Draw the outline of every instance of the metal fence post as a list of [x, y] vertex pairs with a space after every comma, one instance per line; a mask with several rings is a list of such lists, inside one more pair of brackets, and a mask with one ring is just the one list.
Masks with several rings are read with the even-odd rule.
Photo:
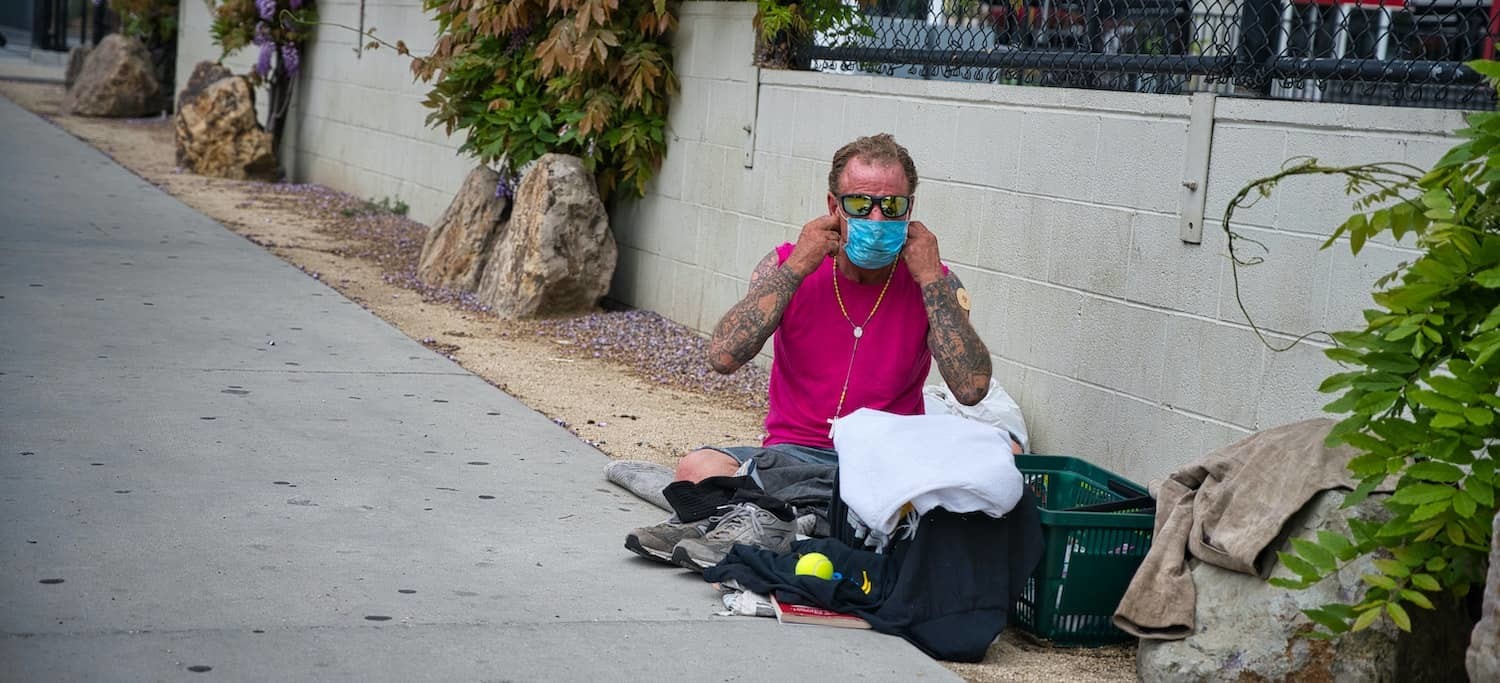
[[104, 36], [108, 28], [108, 0], [102, 0], [94, 5], [92, 15], [92, 31], [93, 35], [92, 44], [97, 46]]
[[48, 34], [52, 25], [52, 0], [34, 0], [32, 19], [32, 48], [48, 49]]
[[1276, 56], [1276, 48], [1273, 41], [1280, 23], [1279, 0], [1243, 0], [1240, 25], [1239, 46], [1236, 57], [1236, 83], [1264, 96], [1270, 92], [1272, 63]]
[[54, 11], [54, 30], [51, 35], [52, 41], [52, 49], [59, 51], [67, 51], [67, 26], [70, 12], [67, 0], [55, 0], [56, 4]]

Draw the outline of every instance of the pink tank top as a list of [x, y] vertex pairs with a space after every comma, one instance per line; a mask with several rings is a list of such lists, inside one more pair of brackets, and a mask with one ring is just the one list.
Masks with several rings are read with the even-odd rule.
[[[840, 418], [864, 406], [897, 414], [923, 414], [922, 388], [933, 362], [927, 344], [928, 320], [921, 292], [903, 261], [898, 261], [886, 295], [872, 318], [864, 324], [885, 283], [860, 284], [836, 274], [835, 260], [828, 256], [820, 267], [804, 279], [792, 297], [775, 332], [764, 445], [784, 443], [832, 449], [829, 429], [847, 373], [849, 382]], [[853, 328], [841, 313], [832, 278], [839, 277], [839, 290], [850, 320], [864, 329], [849, 373], [854, 343]], [[787, 242], [776, 249], [780, 264], [785, 262], [795, 245]]]

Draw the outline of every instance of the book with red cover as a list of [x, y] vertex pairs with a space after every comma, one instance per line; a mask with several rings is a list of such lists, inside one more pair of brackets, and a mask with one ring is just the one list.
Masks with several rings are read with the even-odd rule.
[[864, 619], [854, 615], [832, 611], [814, 606], [782, 603], [772, 596], [771, 601], [776, 617], [781, 624], [795, 623], [831, 626], [845, 628], [870, 629], [871, 625]]

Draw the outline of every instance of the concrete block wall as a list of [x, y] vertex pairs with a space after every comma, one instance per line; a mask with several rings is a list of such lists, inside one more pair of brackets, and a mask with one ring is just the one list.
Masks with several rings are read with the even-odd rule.
[[[1288, 158], [1308, 154], [1330, 162], [1397, 161], [1429, 165], [1443, 153], [1463, 119], [1457, 112], [1219, 98], [1213, 127], [1203, 242], [1189, 245], [1178, 238], [1190, 105], [1188, 97], [905, 80], [838, 73], [758, 71], [752, 66], [753, 7], [746, 3], [683, 3], [675, 56], [683, 91], [673, 105], [667, 159], [645, 200], [617, 202], [611, 218], [622, 249], [615, 295], [705, 332], [745, 293], [753, 264], [824, 209], [827, 165], [836, 147], [858, 135], [889, 131], [911, 150], [922, 177], [915, 214], [937, 233], [945, 260], [964, 281], [975, 302], [973, 321], [993, 354], [997, 377], [1023, 407], [1037, 451], [1078, 455], [1140, 481], [1156, 477], [1249, 432], [1321, 414], [1326, 398], [1315, 387], [1335, 369], [1316, 342], [1277, 354], [1261, 346], [1237, 304], [1220, 220], [1227, 199], [1249, 181], [1277, 171]], [[1266, 263], [1240, 271], [1240, 298], [1277, 345], [1306, 331], [1346, 329], [1360, 324], [1373, 281], [1411, 254], [1403, 246], [1381, 241], [1352, 258], [1344, 244], [1324, 252], [1317, 248], [1351, 209], [1336, 180], [1288, 182], [1275, 196], [1237, 214], [1235, 230], [1268, 246]]]
[[[317, 183], [369, 199], [391, 198], [407, 202], [411, 218], [431, 225], [438, 219], [476, 161], [457, 152], [464, 139], [427, 126], [425, 119], [430, 110], [420, 105], [431, 86], [414, 80], [407, 59], [384, 47], [355, 53], [360, 41], [354, 31], [319, 25], [309, 42], [295, 89], [283, 149], [288, 174], [293, 181]], [[436, 23], [422, 11], [422, 0], [364, 0], [364, 25], [389, 42], [404, 40], [413, 54], [427, 54], [435, 41]], [[221, 51], [212, 44], [209, 29], [211, 17], [204, 1], [181, 2], [176, 89], [180, 91], [198, 61], [218, 59]], [[358, 27], [361, 3], [357, 0], [319, 0], [318, 9], [321, 21]], [[258, 51], [252, 45], [224, 61], [237, 74], [252, 70]], [[256, 96], [264, 123], [267, 95], [261, 89]]]
[[[1081, 456], [1143, 481], [1252, 431], [1315, 415], [1326, 400], [1313, 389], [1333, 368], [1315, 344], [1276, 354], [1259, 345], [1235, 302], [1223, 231], [1211, 218], [1198, 246], [1177, 238], [1190, 104], [1186, 97], [907, 80], [845, 74], [759, 70], [753, 66], [753, 3], [682, 3], [674, 60], [683, 89], [671, 108], [667, 158], [646, 199], [615, 202], [611, 219], [622, 250], [612, 293], [705, 333], [746, 290], [749, 271], [774, 245], [794, 239], [802, 224], [824, 210], [827, 163], [836, 147], [857, 135], [889, 131], [911, 149], [923, 177], [916, 214], [938, 234], [945, 259], [966, 283], [975, 301], [973, 320], [993, 353], [997, 377], [1024, 408], [1037, 450]], [[406, 60], [385, 49], [356, 55], [354, 33], [323, 26], [312, 39], [289, 119], [287, 164], [293, 180], [319, 183], [363, 197], [402, 199], [418, 221], [434, 223], [475, 162], [456, 153], [461, 142], [425, 125], [427, 85], [413, 82]], [[1241, 272], [1241, 296], [1256, 319], [1280, 342], [1304, 331], [1355, 326], [1374, 280], [1410, 254], [1403, 246], [1379, 241], [1354, 258], [1344, 249], [1316, 249], [1348, 209], [1336, 181], [1299, 182], [1238, 215], [1235, 230], [1270, 247], [1267, 263]], [[1210, 219], [1241, 185], [1277, 170], [1286, 158], [1308, 153], [1333, 162], [1397, 160], [1426, 165], [1439, 157], [1462, 118], [1456, 112], [1218, 99], [1206, 191]], [[416, 0], [365, 0], [365, 22], [387, 40], [404, 39], [418, 55], [431, 49], [435, 26]], [[178, 89], [198, 61], [217, 58], [204, 2], [183, 2], [180, 19]], [[359, 2], [325, 0], [318, 5], [324, 21], [358, 25]], [[256, 54], [250, 48], [226, 61], [237, 73], [250, 70]]]

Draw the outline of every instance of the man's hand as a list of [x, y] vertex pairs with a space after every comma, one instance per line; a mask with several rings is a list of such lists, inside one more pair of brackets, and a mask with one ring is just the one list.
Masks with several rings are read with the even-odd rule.
[[913, 221], [908, 224], [907, 241], [902, 251], [909, 271], [919, 286], [926, 286], [943, 278], [936, 236], [919, 221]]
[[822, 263], [825, 257], [836, 254], [841, 245], [840, 220], [836, 215], [822, 215], [805, 224], [791, 253], [786, 260], [786, 265], [801, 277], [805, 277], [817, 269]]

